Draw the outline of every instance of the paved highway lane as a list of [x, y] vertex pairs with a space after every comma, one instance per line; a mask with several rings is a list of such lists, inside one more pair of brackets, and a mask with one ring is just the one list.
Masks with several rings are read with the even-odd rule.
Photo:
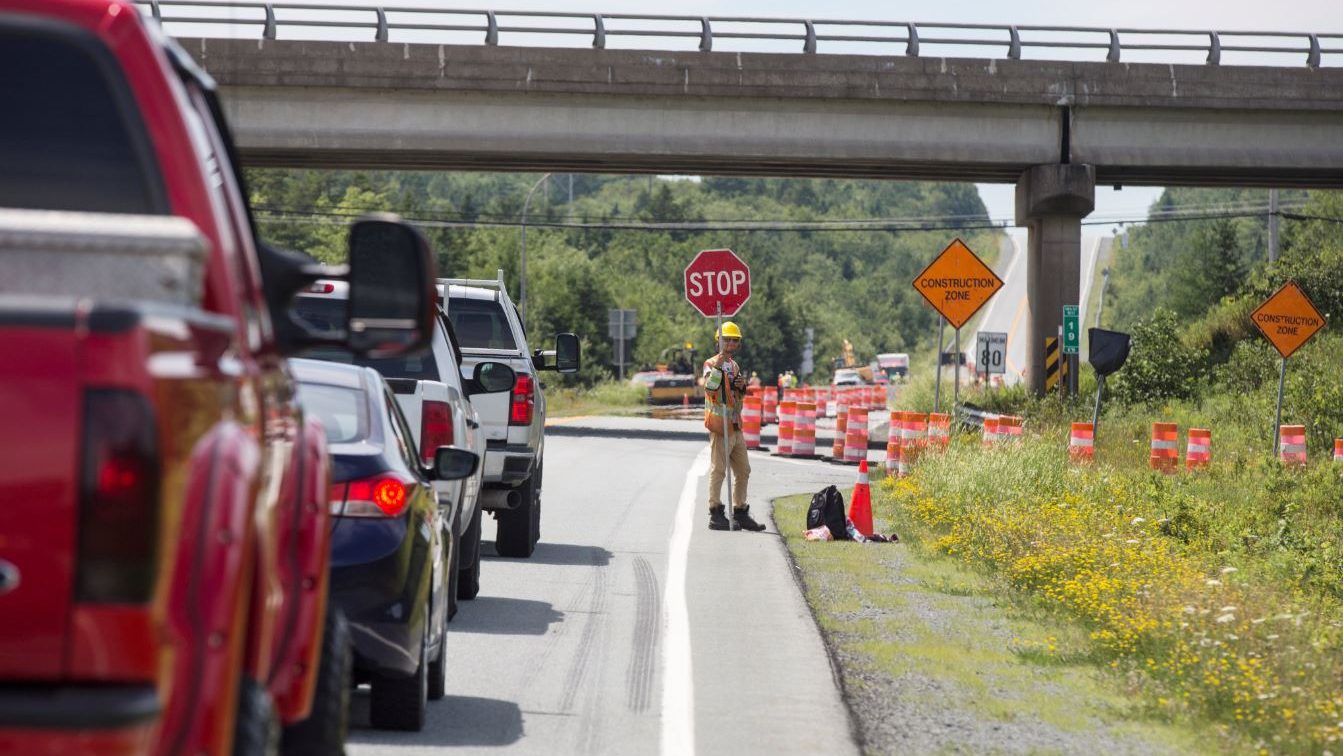
[[[541, 542], [531, 560], [485, 559], [481, 595], [473, 602], [464, 602], [449, 636], [452, 661], [447, 699], [430, 703], [430, 722], [421, 734], [368, 730], [366, 689], [355, 694], [350, 754], [415, 754], [454, 745], [466, 753], [849, 753], [857, 750], [834, 723], [848, 721], [825, 652], [773, 525], [764, 533], [707, 531], [705, 489], [706, 443], [695, 434], [696, 422], [601, 418], [570, 423], [547, 439]], [[767, 522], [771, 497], [815, 490], [831, 483], [852, 486], [855, 469], [819, 462], [783, 461], [753, 452], [750, 503], [757, 518]], [[493, 523], [487, 519], [485, 538], [492, 538]], [[661, 439], [668, 429], [685, 435]]]

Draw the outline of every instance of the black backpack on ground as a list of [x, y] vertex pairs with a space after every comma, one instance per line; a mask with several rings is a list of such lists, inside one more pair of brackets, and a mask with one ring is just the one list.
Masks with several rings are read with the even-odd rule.
[[847, 518], [843, 496], [833, 484], [813, 495], [807, 516], [807, 529], [813, 529], [823, 525], [829, 529], [834, 540], [850, 540], [847, 528]]

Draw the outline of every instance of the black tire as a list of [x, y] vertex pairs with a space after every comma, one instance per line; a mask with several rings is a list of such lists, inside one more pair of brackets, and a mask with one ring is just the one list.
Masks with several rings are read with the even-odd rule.
[[529, 558], [532, 554], [539, 537], [540, 495], [540, 467], [519, 487], [521, 501], [517, 509], [499, 511], [496, 550], [499, 556], [514, 558]]
[[[459, 554], [461, 547], [460, 542], [455, 547], [448, 550], [451, 557], [448, 561], [448, 577], [445, 592], [447, 600], [447, 612], [446, 621], [453, 621], [458, 611], [459, 585], [461, 577], [460, 562]], [[448, 537], [459, 541], [460, 537], [453, 533]]]
[[440, 700], [446, 696], [447, 668], [446, 669], [448, 636], [447, 629], [445, 623], [443, 636], [440, 640], [438, 651], [428, 666], [427, 699], [431, 701]]
[[348, 622], [340, 609], [328, 604], [314, 700], [309, 717], [284, 729], [281, 749], [284, 756], [342, 756], [349, 725], [353, 656]]
[[455, 595], [458, 600], [474, 600], [478, 594], [480, 587], [480, 546], [482, 523], [482, 511], [478, 506], [466, 533], [462, 537], [459, 555], [460, 570]]
[[279, 751], [280, 729], [270, 694], [257, 682], [245, 674], [240, 682], [234, 734], [233, 750], [234, 756], [274, 756]]
[[375, 676], [371, 684], [370, 711], [370, 723], [375, 729], [412, 731], [422, 730], [426, 720], [426, 710], [429, 671], [428, 654], [429, 640], [428, 631], [430, 620], [426, 614], [423, 625], [423, 632], [418, 666], [414, 674], [407, 677]]

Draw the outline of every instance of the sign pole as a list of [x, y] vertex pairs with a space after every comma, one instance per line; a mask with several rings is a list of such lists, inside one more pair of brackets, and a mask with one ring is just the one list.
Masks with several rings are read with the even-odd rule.
[[1097, 390], [1093, 414], [1093, 456], [1094, 454], [1094, 449], [1098, 435], [1098, 425], [1103, 389], [1106, 376], [1097, 374]]
[[[731, 422], [731, 398], [728, 374], [720, 364], [720, 370], [723, 374], [722, 397], [723, 424], [722, 462], [724, 466], [726, 489], [726, 505], [730, 510], [733, 505], [732, 493], [733, 489], [732, 474], [730, 462]], [[724, 346], [725, 340], [723, 332], [722, 302], [718, 301], [716, 309], [716, 317], [719, 354], [724, 354], [726, 350]], [[729, 530], [734, 531], [738, 528], [734, 515], [728, 514]]]
[[1279, 383], [1276, 404], [1274, 425], [1272, 429], [1273, 443], [1273, 458], [1278, 458], [1280, 450], [1281, 420], [1281, 413], [1284, 390], [1286, 365], [1286, 356], [1281, 359]]
[[944, 332], [945, 325], [943, 317], [939, 314], [938, 319], [938, 330], [935, 395], [934, 413], [940, 413], [940, 395], [942, 372], [942, 359]]
[[961, 358], [960, 335], [960, 328], [955, 328], [955, 343], [954, 376], [953, 401], [952, 414], [955, 415], [958, 409], [959, 397], [959, 371]]

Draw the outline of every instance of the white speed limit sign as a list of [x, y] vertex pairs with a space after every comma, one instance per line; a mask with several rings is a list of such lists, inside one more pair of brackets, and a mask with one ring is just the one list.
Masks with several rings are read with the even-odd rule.
[[979, 372], [991, 374], [1005, 374], [1005, 367], [1007, 334], [1003, 332], [981, 332], [977, 333], [976, 361], [979, 368]]

